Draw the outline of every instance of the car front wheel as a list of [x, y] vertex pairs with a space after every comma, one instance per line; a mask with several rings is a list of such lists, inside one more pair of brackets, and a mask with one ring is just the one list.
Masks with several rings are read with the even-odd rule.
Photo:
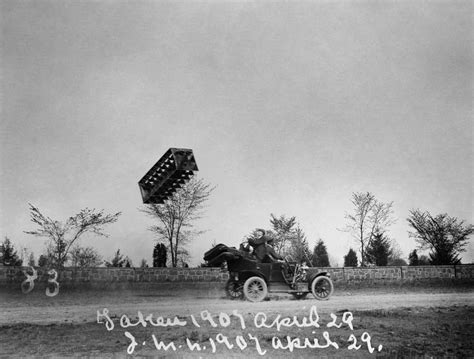
[[318, 300], [328, 300], [329, 298], [332, 294], [334, 289], [333, 284], [330, 278], [326, 276], [318, 276], [312, 281], [311, 286], [311, 291], [314, 297]]

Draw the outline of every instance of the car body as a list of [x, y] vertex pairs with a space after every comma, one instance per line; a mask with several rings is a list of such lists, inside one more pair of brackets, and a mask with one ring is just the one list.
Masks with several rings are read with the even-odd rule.
[[286, 260], [282, 261], [275, 261], [266, 263], [259, 261], [249, 253], [223, 244], [219, 244], [214, 247], [205, 253], [204, 259], [211, 266], [222, 265], [226, 263], [229, 274], [229, 279], [226, 284], [226, 293], [231, 298], [244, 298], [251, 301], [257, 302], [265, 299], [269, 293], [288, 293], [299, 299], [305, 298], [308, 293], [312, 293], [315, 298], [319, 300], [327, 300], [332, 295], [334, 288], [328, 272], [309, 270], [310, 268], [304, 265]]

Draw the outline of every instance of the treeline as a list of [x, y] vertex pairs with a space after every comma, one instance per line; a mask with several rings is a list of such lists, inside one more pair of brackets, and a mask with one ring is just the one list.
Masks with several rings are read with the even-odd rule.
[[[344, 266], [357, 266], [359, 257], [361, 266], [407, 265], [406, 261], [401, 258], [401, 253], [395, 240], [389, 237], [389, 228], [396, 220], [393, 214], [393, 202], [384, 203], [380, 201], [370, 192], [364, 193], [353, 193], [351, 200], [353, 207], [353, 211], [346, 214], [346, 226], [342, 229], [350, 234], [358, 246], [359, 255], [351, 248], [344, 258]], [[460, 253], [464, 251], [468, 243], [469, 237], [474, 231], [474, 226], [445, 213], [433, 216], [429, 212], [418, 209], [411, 209], [407, 220], [409, 227], [408, 234], [418, 246], [408, 255], [408, 265], [448, 265], [461, 263]], [[417, 250], [428, 250], [428, 255], [418, 255]]]
[[[351, 235], [354, 241], [356, 250], [350, 248], [348, 252], [343, 258], [343, 267], [372, 266], [439, 265], [461, 264], [460, 254], [468, 243], [469, 237], [474, 231], [474, 226], [447, 214], [432, 215], [427, 211], [416, 209], [410, 210], [407, 220], [409, 227], [408, 235], [419, 246], [411, 251], [406, 262], [396, 240], [389, 236], [390, 226], [396, 222], [392, 202], [387, 203], [380, 201], [370, 192], [352, 194], [351, 201], [354, 209], [345, 215], [346, 223], [341, 230]], [[287, 256], [298, 262], [305, 262], [317, 267], [339, 266], [339, 263], [330, 263], [330, 258], [335, 258], [328, 254], [326, 244], [319, 238], [314, 248], [310, 250], [306, 236], [303, 230], [295, 217], [277, 216], [270, 214], [270, 221], [271, 228], [266, 231], [266, 235], [272, 238], [271, 244], [276, 252], [282, 256]], [[418, 255], [417, 250], [428, 250], [428, 255]]]
[[[427, 211], [412, 208], [407, 219], [409, 237], [413, 239], [416, 246], [409, 255], [407, 263], [395, 239], [390, 237], [390, 228], [397, 220], [394, 215], [393, 202], [381, 202], [370, 192], [359, 192], [351, 194], [352, 211], [345, 214], [345, 222], [340, 231], [348, 233], [353, 239], [354, 245], [342, 259], [344, 266], [351, 267], [362, 266], [439, 265], [460, 264], [460, 253], [464, 251], [470, 236], [474, 231], [474, 226], [447, 214], [432, 215]], [[65, 266], [88, 267], [104, 265], [111, 267], [130, 267], [134, 265], [131, 260], [117, 249], [112, 259], [104, 260], [94, 247], [80, 247], [80, 238], [87, 233], [92, 234], [98, 237], [108, 236], [104, 231], [106, 227], [115, 223], [119, 219], [121, 212], [110, 214], [87, 208], [63, 221], [53, 219], [45, 215], [36, 206], [29, 204], [30, 218], [36, 228], [24, 233], [48, 239], [45, 252], [38, 257], [37, 266], [60, 268]], [[156, 244], [153, 249], [153, 266], [187, 267], [190, 255], [186, 247], [190, 241], [199, 237], [203, 232], [194, 229], [195, 222], [201, 217], [204, 206], [214, 188], [200, 179], [194, 177], [162, 204], [146, 204], [139, 210], [151, 218], [154, 224], [148, 228], [156, 237]], [[295, 261], [318, 267], [339, 266], [338, 260], [329, 254], [323, 239], [319, 238], [312, 250], [302, 227], [293, 216], [270, 214], [270, 228], [266, 230], [266, 235], [272, 238], [274, 249], [280, 256], [289, 257]], [[6, 237], [0, 248], [0, 263], [7, 266], [24, 265], [35, 265], [35, 259], [32, 253], [26, 259], [26, 253], [17, 254], [10, 239]], [[137, 266], [148, 267], [147, 261], [143, 258]], [[418, 255], [418, 250], [427, 251], [427, 254]]]

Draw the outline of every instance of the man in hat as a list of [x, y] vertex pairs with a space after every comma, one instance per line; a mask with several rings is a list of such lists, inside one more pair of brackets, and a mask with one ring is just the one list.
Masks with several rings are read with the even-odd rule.
[[248, 243], [252, 246], [254, 250], [253, 252], [259, 261], [264, 262], [271, 262], [284, 259], [274, 251], [273, 247], [268, 244], [273, 240], [265, 235], [265, 230], [257, 228], [254, 233], [254, 237], [249, 238]]

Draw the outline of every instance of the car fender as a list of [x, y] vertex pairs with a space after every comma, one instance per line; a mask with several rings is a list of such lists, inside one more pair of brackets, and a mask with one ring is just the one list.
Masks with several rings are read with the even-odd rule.
[[330, 278], [330, 273], [326, 271], [319, 271], [321, 272], [313, 273], [308, 277], [308, 287], [310, 291], [311, 289], [311, 284], [315, 278], [322, 276], [326, 276]]

